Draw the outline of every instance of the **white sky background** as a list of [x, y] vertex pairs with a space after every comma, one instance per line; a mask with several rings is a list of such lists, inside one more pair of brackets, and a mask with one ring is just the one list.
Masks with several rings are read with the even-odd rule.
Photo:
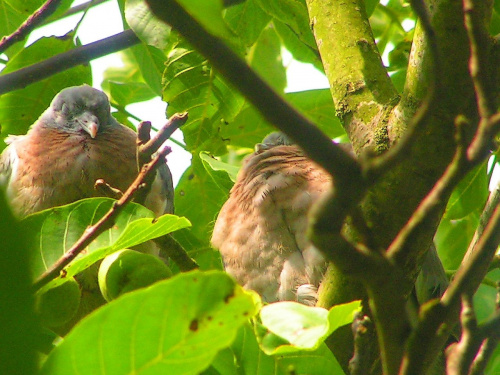
[[[84, 45], [119, 33], [123, 30], [119, 9], [115, 1], [108, 1], [90, 9], [79, 27], [77, 35]], [[284, 61], [287, 66], [288, 83], [287, 92], [291, 92], [322, 88], [328, 88], [328, 82], [325, 76], [311, 65], [300, 63], [292, 59], [290, 54], [285, 52]], [[127, 110], [139, 118], [150, 121], [157, 128], [166, 122], [165, 112], [166, 104], [158, 97], [149, 101], [134, 104], [127, 106]], [[31, 43], [42, 36], [63, 35], [72, 29], [84, 13], [80, 13], [41, 28], [33, 33], [27, 41]], [[182, 174], [190, 164], [191, 155], [175, 144], [168, 142], [172, 149], [172, 153], [167, 157], [169, 166], [172, 172], [175, 186]], [[91, 61], [93, 76], [93, 86], [100, 89], [104, 71], [110, 67], [119, 67], [123, 65], [118, 54], [113, 54]], [[182, 132], [176, 132], [172, 137], [182, 142]], [[86, 2], [86, 0], [76, 0], [73, 6]]]

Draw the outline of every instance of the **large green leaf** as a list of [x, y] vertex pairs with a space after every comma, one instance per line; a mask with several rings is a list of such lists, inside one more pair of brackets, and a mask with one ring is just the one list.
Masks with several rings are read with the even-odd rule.
[[360, 307], [360, 301], [356, 301], [346, 304], [334, 306], [329, 311], [323, 308], [307, 306], [294, 302], [287, 302], [274, 303], [264, 306], [260, 313], [261, 320], [263, 325], [268, 331], [261, 338], [261, 344], [264, 351], [268, 354], [278, 354], [293, 353], [302, 350], [316, 350], [330, 334], [338, 328], [352, 322], [355, 313]]
[[127, 294], [100, 309], [81, 322], [49, 356], [42, 369], [41, 374], [95, 374], [99, 373], [120, 374], [196, 374], [208, 367], [218, 352], [232, 343], [239, 328], [258, 311], [260, 300], [253, 292], [246, 292], [230, 277], [225, 273], [218, 271], [203, 272], [193, 271], [156, 284], [149, 288]]
[[224, 18], [227, 24], [238, 37], [242, 40], [242, 44], [249, 46], [255, 43], [262, 31], [272, 18], [267, 13], [262, 10], [258, 3], [258, 0], [247, 0], [239, 4], [230, 7], [226, 10]]
[[239, 93], [217, 76], [208, 62], [188, 45], [179, 40], [178, 42], [173, 41], [172, 49], [168, 54], [168, 58], [164, 76], [164, 84], [163, 99], [168, 102], [167, 113], [170, 117], [173, 113], [188, 111], [189, 119], [182, 129], [188, 150], [196, 153], [203, 150], [218, 154], [225, 152], [225, 145], [222, 140], [215, 137], [218, 127], [223, 123], [232, 120], [242, 107], [244, 101]]
[[483, 164], [474, 169], [466, 175], [454, 190], [448, 202], [445, 214], [445, 218], [449, 220], [460, 219], [468, 215], [473, 212], [481, 212], [487, 200], [489, 192], [488, 188], [489, 180], [487, 173], [487, 166], [485, 162]]
[[323, 72], [323, 67], [319, 52], [316, 46], [311, 46], [303, 42], [295, 32], [287, 25], [275, 18], [273, 22], [274, 27], [282, 42], [286, 48], [293, 56], [297, 60], [306, 63], [312, 63], [318, 70]]
[[272, 87], [278, 92], [282, 93], [287, 85], [286, 72], [285, 67], [283, 66], [281, 54], [281, 42], [275, 30], [271, 28], [264, 29], [257, 40], [255, 44], [251, 47], [247, 56], [247, 60], [251, 67]]
[[[0, 122], [2, 126], [2, 137], [8, 134], [24, 134], [30, 125], [34, 123], [41, 114], [49, 105], [54, 96], [65, 87], [80, 85], [86, 83], [91, 85], [91, 70], [89, 65], [85, 66], [78, 66], [57, 74], [42, 81], [34, 83], [23, 89], [4, 94], [0, 98]], [[39, 62], [52, 56], [73, 49], [75, 46], [71, 37], [66, 38], [43, 38], [23, 50], [9, 61], [2, 74], [12, 72], [26, 66]]]
[[[327, 374], [336, 375], [345, 375], [337, 361], [331, 352], [325, 344], [321, 344], [317, 350], [298, 350], [291, 354], [271, 355], [264, 353], [260, 347], [256, 337], [254, 329], [249, 322], [240, 329], [236, 338], [233, 344], [218, 355], [213, 362], [212, 366], [219, 374], [258, 375], [289, 375], [292, 368], [296, 374], [321, 375]], [[234, 372], [235, 363], [238, 371]]]
[[217, 214], [228, 196], [233, 183], [226, 172], [221, 170], [214, 170], [209, 163], [197, 156], [193, 158], [192, 165], [184, 174], [178, 184], [175, 192], [176, 212], [180, 215], [187, 217], [193, 225], [191, 232], [203, 243], [208, 244], [215, 219]]
[[125, 17], [127, 22], [130, 27], [139, 37], [142, 41], [149, 45], [155, 46], [159, 49], [163, 49], [166, 47], [171, 28], [153, 15], [145, 1], [139, 0], [126, 0], [125, 5]]
[[439, 255], [445, 269], [448, 270], [456, 270], [459, 266], [477, 227], [479, 220], [479, 216], [476, 212], [471, 214], [461, 219], [456, 220], [442, 219], [435, 236], [434, 239]]
[[[345, 134], [340, 122], [336, 116], [332, 98], [329, 89], [319, 89], [285, 94], [285, 98], [293, 105], [309, 118], [332, 139]], [[230, 144], [234, 146], [253, 148], [255, 144], [261, 142], [264, 137], [269, 133], [275, 129], [251, 106], [246, 106], [235, 119], [233, 122], [224, 125], [220, 127], [220, 136]]]
[[317, 48], [316, 43], [310, 25], [308, 12], [305, 0], [256, 0], [257, 2], [262, 8], [267, 13], [274, 18], [287, 25], [292, 30], [302, 42], [314, 49]]
[[[31, 245], [32, 257], [32, 271], [36, 278], [54, 263], [76, 242], [89, 226], [95, 223], [112, 207], [114, 200], [107, 198], [90, 198], [67, 205], [39, 212], [27, 217], [21, 222], [23, 230], [33, 234], [34, 238]], [[171, 215], [164, 215], [155, 219], [153, 213], [141, 205], [130, 203], [124, 209], [117, 218], [115, 225], [97, 238], [71, 263], [65, 269], [65, 277], [70, 277], [84, 270], [98, 260], [113, 252], [124, 248], [128, 248], [190, 225], [187, 219]], [[53, 281], [44, 288], [44, 290], [58, 285], [65, 281], [62, 277]]]
[[223, 4], [223, 0], [176, 0], [179, 4], [209, 32], [214, 35], [230, 41], [234, 36], [230, 29], [227, 25], [223, 18], [223, 12], [224, 8]]

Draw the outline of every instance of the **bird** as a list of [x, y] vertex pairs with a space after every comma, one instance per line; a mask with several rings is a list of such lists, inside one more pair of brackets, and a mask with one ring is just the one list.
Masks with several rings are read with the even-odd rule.
[[308, 225], [308, 211], [321, 195], [332, 187], [332, 178], [327, 172], [308, 158], [299, 147], [293, 144], [283, 133], [275, 132], [267, 136], [243, 162], [240, 172], [227, 200], [220, 211], [215, 224], [211, 240], [213, 246], [220, 251], [226, 271], [230, 274], [243, 286], [259, 293], [264, 301], [269, 303], [283, 300], [299, 302], [308, 305], [315, 305], [317, 297], [317, 290], [326, 268], [326, 260], [307, 238], [306, 233]]
[[[111, 115], [109, 101], [106, 93], [86, 85], [65, 88], [55, 96], [50, 105], [30, 128], [26, 135], [9, 136], [6, 140], [7, 146], [0, 156], [0, 186], [4, 186], [9, 201], [14, 212], [21, 217], [46, 209], [71, 203], [81, 199], [98, 196], [102, 194], [94, 188], [96, 180], [102, 179], [112, 187], [124, 192], [137, 176], [138, 172], [137, 151], [137, 133], [121, 124]], [[173, 213], [173, 185], [171, 173], [166, 163], [163, 163], [157, 171], [156, 177], [145, 203], [157, 216], [166, 213]]]
[[[226, 271], [230, 274], [244, 287], [255, 291], [260, 294], [264, 302], [270, 303], [278, 301], [295, 301], [308, 305], [315, 305], [317, 301], [317, 292], [327, 266], [325, 258], [306, 236], [309, 222], [308, 212], [316, 201], [327, 191], [334, 188], [334, 180], [331, 175], [307, 157], [302, 150], [281, 132], [274, 132], [267, 136], [244, 161], [228, 199], [221, 209], [215, 223], [211, 240], [213, 247], [220, 251]], [[423, 267], [417, 279], [415, 291], [419, 304], [442, 295], [448, 285], [448, 280], [435, 248], [431, 246], [424, 260]], [[339, 144], [345, 151], [355, 155], [350, 144]]]
[[[137, 146], [137, 133], [121, 124], [111, 115], [109, 100], [105, 93], [86, 85], [65, 88], [55, 96], [50, 105], [30, 128], [26, 135], [9, 136], [6, 140], [7, 146], [0, 156], [0, 187], [3, 187], [11, 207], [16, 215], [21, 218], [39, 211], [71, 203], [81, 199], [99, 196], [105, 193], [94, 188], [96, 180], [102, 179], [113, 188], [124, 192], [138, 175]], [[80, 304], [77, 312], [71, 321], [60, 327], [50, 327], [59, 334], [64, 335], [83, 317], [105, 303], [97, 284], [97, 272], [100, 262], [96, 262], [76, 276], [82, 295]], [[172, 176], [165, 161], [158, 167], [154, 181], [144, 203], [156, 216], [174, 212], [174, 192]], [[151, 243], [139, 244], [135, 249], [159, 256], [157, 247]]]

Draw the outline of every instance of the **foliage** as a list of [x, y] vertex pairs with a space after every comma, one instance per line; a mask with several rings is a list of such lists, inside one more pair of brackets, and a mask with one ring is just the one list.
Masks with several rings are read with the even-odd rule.
[[[34, 337], [17, 369], [7, 360], [0, 364], [1, 373], [34, 373], [35, 358], [41, 374], [101, 373], [180, 374], [283, 374], [296, 373], [319, 374], [342, 374], [343, 370], [324, 341], [338, 327], [350, 323], [359, 304], [333, 306], [330, 310], [293, 304], [272, 304], [262, 308], [260, 300], [253, 292], [245, 291], [223, 272], [220, 256], [210, 245], [211, 231], [218, 212], [227, 198], [243, 159], [275, 126], [230, 82], [176, 30], [172, 29], [152, 15], [145, 2], [133, 0], [109, 0], [118, 2], [124, 25], [136, 32], [140, 42], [121, 52], [124, 67], [107, 69], [103, 82], [97, 82], [109, 96], [120, 122], [128, 121], [125, 106], [159, 96], [168, 103], [167, 116], [187, 110], [189, 119], [182, 129], [186, 149], [192, 156], [191, 166], [185, 171], [175, 190], [176, 215], [165, 215], [154, 220], [151, 212], [136, 203], [129, 204], [119, 217], [114, 227], [101, 235], [56, 278], [42, 288], [41, 293], [64, 283], [65, 278], [77, 275], [108, 255], [170, 233], [197, 262], [203, 271], [180, 272], [174, 264], [169, 265], [177, 275], [145, 289], [131, 292], [101, 307], [86, 317], [53, 349], [54, 336], [34, 324], [32, 296], [24, 279], [29, 267], [33, 281], [50, 267], [77, 239], [111, 207], [113, 200], [105, 198], [90, 199], [34, 214], [18, 222], [12, 217], [0, 194], [2, 274], [1, 299], [9, 302], [0, 314], [0, 330], [12, 337], [11, 351], [19, 359], [20, 343]], [[256, 0], [236, 1], [178, 0], [179, 4], [210, 33], [223, 41], [287, 102], [310, 120], [330, 138], [345, 137], [350, 110], [342, 112], [349, 104], [335, 97], [335, 83], [331, 79], [332, 90], [316, 89], [299, 92], [286, 92], [287, 74], [282, 58], [285, 47], [297, 61], [310, 64], [328, 75], [329, 58], [320, 56], [320, 41], [313, 33], [306, 0]], [[434, 237], [444, 268], [452, 274], [458, 269], [473, 237], [489, 193], [488, 189], [496, 159], [492, 158], [491, 167], [484, 162], [468, 173], [453, 190]], [[374, 38], [398, 96], [414, 83], [408, 67], [417, 18], [405, 0], [389, 0], [385, 5], [373, 0], [364, 0]], [[24, 134], [49, 103], [56, 93], [66, 86], [92, 84], [90, 64], [70, 68], [43, 80], [0, 96], [0, 151], [8, 134]], [[64, 37], [41, 38], [28, 47], [19, 42], [3, 52], [0, 79], [27, 66], [61, 53], [80, 49], [76, 23], [74, 30]], [[43, 2], [39, 0], [0, 0], [0, 35], [12, 34]], [[474, 297], [476, 313], [481, 323], [495, 311], [497, 268], [488, 274]], [[495, 0], [490, 25], [492, 35], [500, 30], [500, 0]], [[52, 22], [64, 18], [71, 1], [62, 1], [58, 9], [47, 21]], [[496, 350], [486, 374], [494, 374], [500, 370], [500, 353]], [[5, 286], [15, 281], [17, 300], [7, 293]], [[0, 336], [0, 354], [11, 343]], [[427, 170], [415, 163], [416, 173], [427, 174]], [[48, 355], [41, 358], [31, 349], [35, 347]], [[7, 317], [15, 322], [7, 332]], [[417, 147], [428, 147], [423, 140]]]

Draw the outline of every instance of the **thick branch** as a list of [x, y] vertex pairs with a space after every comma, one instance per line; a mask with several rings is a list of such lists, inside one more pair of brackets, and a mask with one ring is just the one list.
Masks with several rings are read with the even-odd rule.
[[43, 61], [4, 75], [0, 76], [0, 95], [9, 92], [26, 87], [30, 84], [40, 81], [53, 75], [79, 65], [87, 63], [96, 58], [125, 49], [141, 42], [132, 30], [127, 30], [118, 34], [74, 49], [60, 54]]
[[385, 118], [398, 100], [398, 94], [392, 83], [382, 62], [368, 21], [363, 0], [348, 1], [314, 0], [307, 1], [310, 19], [329, 83], [337, 114], [343, 123], [345, 129], [356, 151], [368, 146], [378, 152], [388, 149], [388, 139], [384, 134]]
[[310, 157], [334, 176], [341, 176], [340, 180], [353, 189], [362, 189], [361, 170], [357, 162], [349, 155], [338, 147], [312, 123], [284, 100], [276, 93], [240, 58], [218, 38], [211, 35], [174, 0], [163, 1], [159, 0], [148, 0], [147, 2], [156, 16], [173, 27], [192, 45], [209, 60], [211, 64], [255, 106], [269, 122], [291, 137]]

